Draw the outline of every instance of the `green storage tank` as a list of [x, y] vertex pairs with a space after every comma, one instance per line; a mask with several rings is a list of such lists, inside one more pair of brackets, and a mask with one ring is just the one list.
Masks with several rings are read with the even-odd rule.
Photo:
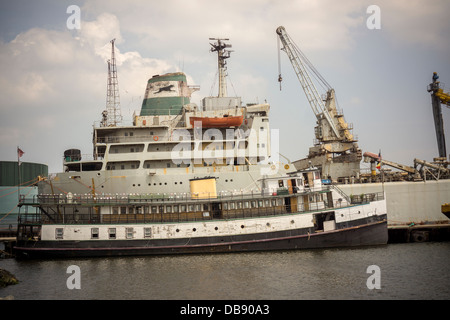
[[[48, 176], [48, 166], [43, 164], [26, 162], [21, 162], [20, 169], [20, 184], [18, 175], [19, 170], [17, 161], [0, 161], [0, 233], [5, 232], [10, 232], [16, 229], [19, 210], [18, 206], [19, 192], [21, 196], [31, 197], [36, 196], [38, 191], [37, 186], [31, 184], [36, 181], [38, 176]], [[20, 191], [17, 186], [21, 184]]]
[[[19, 170], [17, 161], [0, 161], [0, 186], [15, 186], [19, 185], [19, 175], [18, 177]], [[21, 162], [20, 169], [20, 176], [21, 174], [20, 183], [24, 185], [26, 182], [30, 181], [30, 182], [38, 176], [48, 176], [48, 166], [44, 164], [35, 163], [27, 162]]]
[[141, 109], [140, 116], [169, 115], [177, 115], [181, 113], [183, 106], [190, 103], [190, 97], [193, 90], [188, 87], [185, 74], [180, 72], [176, 73], [170, 73], [162, 75], [156, 75], [149, 79], [147, 85]]

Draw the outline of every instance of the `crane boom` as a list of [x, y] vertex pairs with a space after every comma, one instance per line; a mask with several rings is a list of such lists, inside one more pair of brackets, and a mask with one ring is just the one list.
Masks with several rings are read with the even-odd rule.
[[306, 62], [318, 76], [326, 86], [329, 93], [332, 89], [329, 85], [318, 73], [304, 55], [298, 48], [286, 32], [285, 27], [279, 26], [276, 31], [283, 45], [283, 49], [287, 54], [297, 76], [306, 95], [308, 101], [314, 113], [319, 121], [324, 116], [337, 139], [338, 140], [342, 138], [327, 108], [311, 78], [306, 68], [305, 64]]

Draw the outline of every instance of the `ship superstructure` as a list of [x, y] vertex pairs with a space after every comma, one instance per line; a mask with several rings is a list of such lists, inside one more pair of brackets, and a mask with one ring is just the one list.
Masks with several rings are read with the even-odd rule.
[[192, 93], [199, 90], [198, 86], [188, 85], [185, 73], [179, 72], [155, 75], [148, 80], [140, 113], [133, 116], [132, 126], [120, 125], [117, 119], [117, 105], [110, 101], [116, 97], [114, 87], [117, 81], [114, 53], [114, 42], [112, 42], [112, 58], [108, 64], [108, 101], [111, 106], [105, 110], [100, 125], [94, 125], [93, 134], [93, 155], [85, 157], [78, 149], [67, 150], [64, 154], [64, 171], [51, 180], [45, 180], [40, 185], [40, 193], [76, 194], [91, 193], [189, 193], [189, 180], [209, 176], [216, 178], [218, 191], [234, 190], [237, 192], [252, 191], [256, 192], [259, 188], [257, 183], [262, 177], [285, 173], [295, 167], [288, 165], [280, 165], [276, 160], [277, 152], [271, 159], [271, 133], [269, 123], [270, 104], [243, 104], [240, 97], [227, 97], [226, 80], [226, 61], [230, 56], [230, 44], [225, 43], [226, 39], [213, 39], [211, 51], [218, 53], [219, 95], [202, 98], [200, 106], [190, 101]]

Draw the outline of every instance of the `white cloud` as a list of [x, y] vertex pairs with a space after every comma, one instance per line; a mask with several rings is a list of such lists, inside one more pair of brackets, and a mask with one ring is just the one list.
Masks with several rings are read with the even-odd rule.
[[[107, 75], [107, 65], [105, 60], [110, 58], [111, 46], [109, 42], [113, 36], [121, 40], [118, 18], [110, 14], [101, 14], [95, 21], [83, 21], [80, 32], [74, 35], [67, 30], [57, 31], [34, 28], [17, 35], [15, 39], [7, 43], [0, 43], [0, 63], [2, 70], [0, 77], [0, 122], [1, 126], [0, 143], [0, 151], [4, 160], [15, 160], [15, 146], [19, 145], [26, 150], [27, 161], [48, 163], [51, 171], [59, 171], [61, 167], [60, 157], [65, 148], [81, 147], [82, 152], [90, 153], [92, 149], [90, 145], [93, 120], [100, 120], [101, 111], [105, 108]], [[163, 60], [144, 58], [136, 51], [122, 52], [116, 47], [116, 55], [119, 72], [119, 87], [123, 105], [126, 107], [125, 113], [129, 110], [129, 119], [134, 110], [140, 108], [141, 100], [137, 98], [143, 95], [148, 77], [174, 69], [175, 68]]]

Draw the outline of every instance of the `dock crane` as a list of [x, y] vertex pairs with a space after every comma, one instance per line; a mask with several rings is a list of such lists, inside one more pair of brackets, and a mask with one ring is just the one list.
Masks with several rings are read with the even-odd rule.
[[435, 71], [432, 78], [432, 83], [428, 85], [427, 91], [431, 93], [432, 105], [433, 115], [435, 124], [435, 128], [439, 153], [439, 157], [443, 158], [447, 158], [446, 145], [445, 141], [444, 126], [443, 121], [441, 104], [445, 105], [450, 106], [450, 93], [444, 93], [444, 92], [440, 85], [440, 82], [438, 81], [439, 77]]
[[[336, 178], [346, 176], [353, 176], [359, 174], [359, 164], [362, 158], [361, 151], [357, 145], [357, 141], [351, 132], [353, 126], [345, 121], [342, 112], [337, 110], [336, 103], [335, 91], [319, 73], [287, 33], [284, 27], [280, 26], [275, 30], [283, 46], [282, 50], [286, 52], [309, 103], [309, 104], [317, 119], [317, 125], [315, 128], [316, 141], [310, 151], [307, 159], [299, 160], [294, 164], [298, 170], [306, 168], [311, 164], [322, 167], [322, 176]], [[353, 163], [348, 172], [344, 172], [336, 166], [333, 170], [333, 163], [339, 162], [341, 168], [343, 163]], [[311, 75], [317, 79], [319, 85], [325, 88], [326, 94], [322, 96], [311, 78]], [[281, 83], [282, 79], [280, 70], [278, 81]]]

